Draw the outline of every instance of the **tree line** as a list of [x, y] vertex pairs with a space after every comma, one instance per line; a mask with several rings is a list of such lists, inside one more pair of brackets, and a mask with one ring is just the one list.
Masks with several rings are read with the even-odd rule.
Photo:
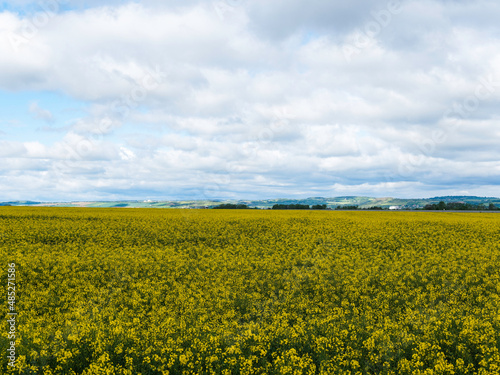
[[326, 204], [320, 205], [315, 205], [311, 206], [306, 204], [276, 204], [272, 206], [273, 211], [274, 210], [287, 210], [307, 209], [305, 210], [312, 209], [316, 210], [319, 209], [327, 209], [327, 205]]
[[[475, 204], [456, 202], [451, 202], [445, 203], [443, 200], [438, 203], [428, 204], [424, 206], [423, 210], [441, 210], [474, 211], [484, 211], [489, 210], [491, 211], [500, 210], [495, 204], [491, 203], [487, 206], [484, 204]], [[311, 205], [303, 204], [274, 204], [271, 209], [276, 210], [324, 210], [328, 209], [326, 204]], [[249, 209], [252, 208], [244, 204], [220, 204], [211, 208], [216, 209]], [[340, 206], [340, 205], [335, 208], [337, 210], [356, 210], [361, 209], [356, 205], [346, 205]], [[366, 208], [364, 210], [383, 210], [384, 208], [380, 206], [375, 206]]]
[[438, 202], [440, 203], [434, 204], [428, 204], [424, 206], [424, 210], [458, 210], [473, 211], [496, 210], [500, 210], [495, 204], [491, 203], [487, 206], [483, 204], [475, 204], [456, 202], [450, 202], [446, 203], [443, 201]]
[[212, 207], [214, 209], [246, 209], [250, 208], [246, 205], [244, 204], [222, 204]]

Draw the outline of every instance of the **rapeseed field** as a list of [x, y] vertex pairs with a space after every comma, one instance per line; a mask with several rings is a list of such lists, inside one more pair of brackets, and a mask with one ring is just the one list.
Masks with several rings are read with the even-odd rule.
[[[0, 207], [0, 234], [1, 282], [6, 297], [8, 264], [16, 263], [16, 368], [8, 369], [7, 317], [2, 324], [0, 373], [34, 374], [360, 374], [500, 374], [500, 214], [459, 213], [220, 210], [90, 209]], [[4, 313], [8, 311], [4, 296]]]

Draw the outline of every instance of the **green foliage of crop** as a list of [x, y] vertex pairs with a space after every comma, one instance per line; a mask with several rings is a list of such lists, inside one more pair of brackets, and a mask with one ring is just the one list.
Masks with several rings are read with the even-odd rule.
[[[0, 207], [0, 234], [1, 284], [7, 285], [7, 263], [17, 263], [17, 367], [13, 374], [31, 374], [499, 374], [500, 368], [500, 214], [309, 211], [102, 209]], [[7, 328], [2, 329], [0, 341], [0, 373], [7, 373]]]

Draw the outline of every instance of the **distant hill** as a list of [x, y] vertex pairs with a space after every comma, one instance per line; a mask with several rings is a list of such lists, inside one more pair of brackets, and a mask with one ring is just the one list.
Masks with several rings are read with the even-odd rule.
[[285, 205], [294, 204], [321, 205], [326, 204], [328, 208], [335, 208], [338, 206], [351, 206], [355, 205], [361, 208], [367, 208], [376, 206], [384, 208], [415, 209], [421, 209], [427, 204], [438, 203], [443, 200], [445, 203], [452, 202], [457, 202], [473, 204], [483, 204], [488, 205], [490, 202], [500, 207], [500, 198], [492, 197], [462, 196], [448, 196], [420, 199], [404, 199], [388, 197], [383, 198], [379, 198], [359, 196], [341, 196], [331, 198], [313, 197], [302, 199], [289, 199], [285, 198], [261, 200], [191, 200], [169, 201], [136, 200], [132, 201], [106, 201], [57, 202], [50, 203], [44, 202], [22, 201], [13, 201], [0, 203], [0, 206], [36, 206], [69, 207], [143, 208], [210, 208], [222, 204], [244, 204], [250, 207], [265, 208], [270, 208], [276, 204], [283, 204]]

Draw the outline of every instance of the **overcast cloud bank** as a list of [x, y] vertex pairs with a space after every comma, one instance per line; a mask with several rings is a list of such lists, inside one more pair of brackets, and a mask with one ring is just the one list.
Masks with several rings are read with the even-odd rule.
[[[500, 130], [499, 121], [500, 87], [500, 3], [493, 1], [372, 1], [368, 7], [364, 1], [275, 1], [251, 0], [192, 1], [92, 2], [53, 0], [39, 4], [26, 1], [12, 1], [0, 12], [0, 200], [53, 200], [266, 198], [352, 195], [422, 197], [441, 195], [500, 196]], [[65, 101], [54, 100], [54, 93]]]

